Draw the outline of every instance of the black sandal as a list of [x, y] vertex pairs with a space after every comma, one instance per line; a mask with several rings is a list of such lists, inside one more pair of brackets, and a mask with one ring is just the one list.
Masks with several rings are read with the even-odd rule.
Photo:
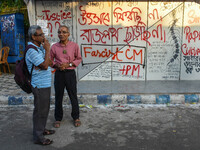
[[55, 121], [53, 124], [53, 125], [55, 128], [59, 128], [61, 124], [61, 121]]
[[45, 139], [42, 141], [38, 141], [33, 143], [36, 144], [43, 145], [44, 146], [49, 145], [53, 143], [53, 141], [49, 139]]
[[81, 123], [80, 119], [75, 119], [74, 121], [74, 125], [75, 127], [79, 127], [81, 124]]
[[51, 130], [45, 129], [43, 133], [43, 135], [50, 135], [55, 133], [55, 130]]

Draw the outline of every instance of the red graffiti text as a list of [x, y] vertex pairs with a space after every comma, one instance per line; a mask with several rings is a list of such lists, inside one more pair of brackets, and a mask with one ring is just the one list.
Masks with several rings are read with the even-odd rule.
[[118, 70], [122, 72], [122, 75], [129, 75], [133, 76], [137, 70], [137, 78], [139, 78], [140, 72], [140, 65], [126, 65], [128, 66], [124, 65], [123, 68], [123, 69]]
[[162, 16], [159, 16], [158, 11], [159, 10], [155, 9], [154, 8], [153, 13], [149, 13], [148, 18], [149, 16], [149, 19], [157, 20], [161, 20], [162, 22]]
[[42, 17], [43, 20], [52, 21], [58, 21], [66, 19], [68, 19], [72, 18], [71, 13], [72, 12], [63, 12], [61, 9], [60, 13], [51, 13], [51, 11], [49, 10], [44, 10], [41, 12], [45, 13], [41, 16], [38, 17]]
[[80, 16], [82, 17], [78, 19], [78, 21], [80, 25], [84, 25], [89, 24], [87, 25], [95, 24], [99, 24], [109, 26], [110, 19], [109, 14], [110, 13], [101, 13], [99, 17], [97, 14], [89, 12], [90, 13], [86, 12], [87, 11], [83, 9], [83, 6], [80, 6], [79, 8], [81, 12]]
[[191, 24], [196, 23], [200, 23], [200, 16], [198, 16], [195, 14], [195, 10], [190, 10], [188, 13], [188, 19], [189, 17], [188, 23]]
[[113, 62], [115, 60], [119, 62], [135, 62], [137, 57], [137, 63], [138, 63], [142, 64], [143, 62], [143, 51], [141, 48], [140, 50], [132, 49], [129, 48], [123, 51], [119, 51], [119, 49], [117, 46], [115, 52], [110, 52], [112, 51], [106, 48], [99, 50], [95, 50], [90, 46], [87, 47], [85, 47], [83, 48], [84, 56], [85, 58], [92, 57], [104, 58], [108, 58], [112, 57]]
[[107, 30], [102, 31], [104, 32], [100, 32], [99, 29], [84, 29], [80, 31], [83, 31], [83, 33], [79, 36], [83, 38], [83, 41], [86, 37], [88, 43], [92, 44], [93, 42], [96, 43], [100, 42], [104, 44], [106, 44], [106, 41], [111, 39], [111, 37], [113, 37], [117, 40], [115, 41], [118, 42], [119, 34], [119, 30], [123, 28], [114, 29], [116, 28], [110, 28]]
[[142, 25], [146, 26], [146, 24], [145, 23], [141, 21], [141, 17], [140, 15], [142, 14], [142, 10], [141, 12], [140, 8], [136, 7], [134, 7], [130, 10], [132, 11], [125, 11], [125, 12], [121, 9], [123, 8], [118, 7], [116, 9], [115, 7], [113, 14], [116, 19], [116, 23], [120, 21], [118, 20], [125, 21], [125, 17], [127, 20], [128, 21], [132, 21], [136, 22], [137, 25]]
[[188, 42], [189, 44], [192, 39], [195, 43], [196, 40], [200, 40], [200, 31], [195, 30], [192, 32], [191, 33], [191, 28], [188, 26], [187, 25], [184, 29], [185, 38]]
[[123, 41], [126, 42], [129, 46], [129, 43], [135, 40], [140, 40], [138, 39], [145, 41], [150, 45], [152, 44], [147, 40], [151, 37], [159, 39], [165, 43], [166, 41], [166, 35], [165, 31], [162, 26], [162, 24], [159, 24], [156, 29], [153, 29], [152, 32], [148, 31], [146, 31], [144, 26], [130, 26], [125, 28], [127, 28], [126, 33], [126, 39]]
[[192, 47], [188, 47], [187, 44], [183, 44], [181, 48], [183, 54], [187, 56], [187, 55], [192, 56], [199, 56], [200, 54], [200, 49], [198, 48]]

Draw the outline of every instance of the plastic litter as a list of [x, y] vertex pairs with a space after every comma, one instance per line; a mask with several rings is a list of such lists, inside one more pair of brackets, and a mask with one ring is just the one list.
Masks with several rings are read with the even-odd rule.
[[81, 108], [86, 106], [83, 104], [79, 104], [79, 108], [80, 106]]
[[79, 107], [83, 108], [84, 107], [88, 108], [89, 109], [94, 108], [92, 107], [94, 106], [90, 105], [79, 104]]
[[91, 105], [86, 105], [86, 107], [90, 109], [94, 107]]
[[116, 107], [120, 107], [124, 108], [126, 106], [117, 105], [119, 106], [114, 106]]

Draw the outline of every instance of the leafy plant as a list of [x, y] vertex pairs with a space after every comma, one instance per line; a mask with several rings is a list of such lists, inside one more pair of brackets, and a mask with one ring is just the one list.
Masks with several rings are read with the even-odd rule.
[[10, 14], [15, 13], [20, 13], [24, 14], [24, 19], [25, 35], [29, 27], [29, 21], [27, 9], [26, 5], [23, 0], [0, 0], [0, 15]]

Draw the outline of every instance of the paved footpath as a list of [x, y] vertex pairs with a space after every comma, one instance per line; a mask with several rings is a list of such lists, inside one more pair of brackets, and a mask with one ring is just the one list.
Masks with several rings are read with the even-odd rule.
[[[78, 99], [79, 98], [82, 126], [77, 128], [74, 127], [70, 115], [71, 109], [69, 100], [66, 95], [64, 99], [64, 118], [61, 127], [57, 129], [55, 134], [48, 137], [54, 140], [53, 144], [49, 146], [42, 146], [33, 144], [32, 139], [32, 124], [33, 98], [32, 94], [26, 94], [15, 84], [13, 79], [14, 75], [4, 74], [0, 77], [0, 150], [88, 150], [200, 150], [200, 144], [199, 140], [200, 130], [200, 124], [199, 83], [190, 81], [181, 83], [166, 82], [145, 82], [145, 84], [140, 84], [143, 82], [133, 82], [136, 84], [127, 84], [127, 82], [114, 82], [110, 83], [100, 82], [80, 82]], [[53, 129], [52, 124], [54, 121], [54, 105], [51, 106], [47, 127]], [[90, 87], [89, 91], [94, 88], [93, 93], [88, 93], [88, 87]], [[151, 94], [152, 90], [161, 92]], [[119, 93], [124, 90], [124, 86], [127, 93]], [[54, 96], [52, 91], [52, 104], [54, 101]], [[145, 89], [144, 94], [137, 94]], [[167, 94], [174, 90], [172, 95]], [[172, 89], [173, 85], [176, 90]], [[162, 93], [164, 90], [166, 93]], [[186, 91], [189, 93], [184, 93]]]
[[[73, 126], [71, 117], [70, 116], [71, 109], [68, 105], [64, 109], [64, 118], [60, 128], [56, 129], [56, 133], [48, 137], [54, 140], [53, 144], [49, 146], [41, 146], [32, 143], [32, 107], [16, 107], [12, 106], [0, 107], [0, 149], [3, 150], [200, 150], [200, 144], [199, 140], [200, 130], [200, 110], [199, 112], [200, 105], [188, 105], [135, 105], [131, 107], [129, 106], [125, 107], [103, 106], [96, 108], [81, 108], [81, 114], [82, 126], [77, 128]], [[54, 120], [53, 116], [54, 108], [52, 107], [50, 111], [47, 127], [53, 129], [52, 124]]]
[[[195, 103], [199, 103], [200, 95], [200, 81], [148, 81], [142, 82], [144, 81], [136, 81], [132, 82], [128, 81], [78, 81], [78, 96], [79, 104], [96, 106], [97, 105], [115, 105], [138, 104], [176, 104]], [[14, 80], [14, 74], [2, 74], [0, 77], [0, 105], [22, 105], [33, 104], [33, 94], [27, 94], [20, 89], [16, 84]], [[52, 77], [51, 104], [53, 104], [55, 100], [54, 92], [53, 79], [53, 74]], [[65, 91], [64, 104], [70, 104], [70, 101]]]

